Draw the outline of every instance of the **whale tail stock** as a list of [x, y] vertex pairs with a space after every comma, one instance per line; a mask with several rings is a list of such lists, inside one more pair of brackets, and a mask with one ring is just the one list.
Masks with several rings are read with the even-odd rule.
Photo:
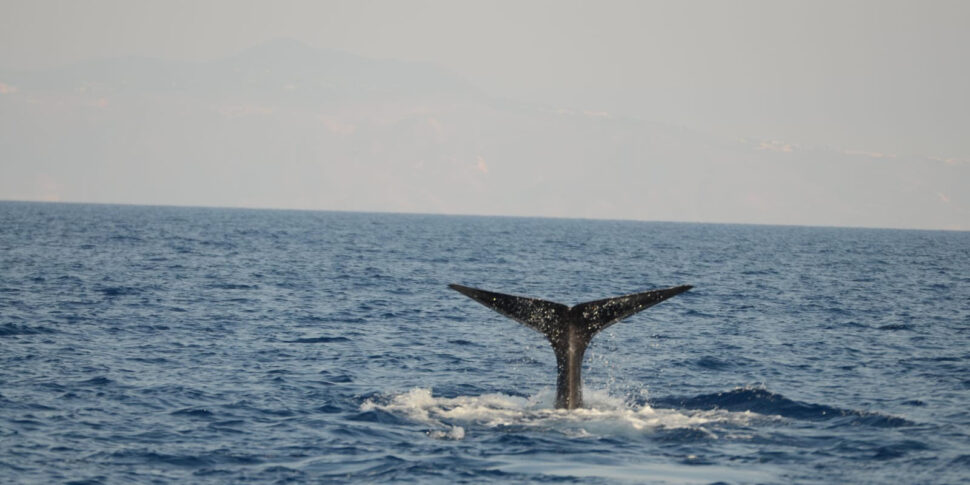
[[655, 290], [581, 303], [570, 307], [559, 303], [493, 292], [451, 283], [449, 287], [507, 317], [517, 321], [545, 335], [550, 342], [557, 358], [557, 390], [556, 407], [570, 409], [582, 406], [581, 377], [582, 358], [590, 341], [595, 334], [621, 320], [692, 288], [692, 286], [682, 286]]

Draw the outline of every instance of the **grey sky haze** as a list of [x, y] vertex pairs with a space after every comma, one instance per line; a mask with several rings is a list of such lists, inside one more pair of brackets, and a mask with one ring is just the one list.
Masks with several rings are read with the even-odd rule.
[[0, 26], [0, 67], [33, 68], [105, 57], [136, 55], [207, 61], [273, 38], [290, 37], [317, 47], [334, 48], [378, 58], [431, 61], [450, 68], [497, 96], [613, 112], [747, 136], [764, 136], [813, 143], [833, 143], [858, 149], [970, 158], [970, 140], [965, 136], [970, 108], [968, 45], [970, 41], [970, 5], [966, 2], [777, 2], [586, 2], [564, 1], [518, 2], [292, 2], [198, 1], [131, 2], [121, 1], [8, 2]]
[[[98, 59], [134, 56], [200, 62], [222, 59], [274, 38], [290, 38], [317, 48], [334, 49], [378, 60], [424, 61], [448, 70], [493, 98], [679, 126], [724, 139], [768, 140], [775, 146], [813, 147], [904, 158], [948, 160], [950, 164], [970, 165], [970, 55], [970, 2], [826, 1], [800, 2], [760, 1], [756, 2], [522, 1], [479, 2], [411, 1], [406, 2], [96, 1], [4, 1], [0, 5], [0, 70], [35, 71]], [[820, 218], [794, 214], [780, 219], [824, 223]], [[739, 216], [736, 221], [783, 222]], [[970, 223], [956, 221], [946, 227], [964, 227]], [[914, 221], [903, 226], [923, 227]]]

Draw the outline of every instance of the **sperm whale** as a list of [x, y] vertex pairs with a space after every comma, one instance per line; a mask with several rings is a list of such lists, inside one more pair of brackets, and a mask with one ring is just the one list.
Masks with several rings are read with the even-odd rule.
[[584, 353], [591, 340], [597, 333], [621, 320], [692, 288], [688, 285], [648, 291], [581, 303], [573, 306], [532, 298], [503, 294], [451, 283], [450, 288], [505, 316], [521, 323], [545, 335], [553, 347], [557, 361], [557, 385], [556, 408], [574, 409], [582, 406], [581, 370]]

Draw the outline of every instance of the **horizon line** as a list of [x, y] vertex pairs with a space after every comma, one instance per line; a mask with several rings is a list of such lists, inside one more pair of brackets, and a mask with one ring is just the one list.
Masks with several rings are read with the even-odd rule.
[[886, 231], [910, 231], [968, 233], [970, 229], [954, 228], [928, 228], [836, 225], [813, 224], [750, 222], [694, 221], [659, 219], [609, 218], [570, 216], [503, 214], [473, 213], [461, 213], [379, 210], [334, 209], [306, 208], [215, 205], [177, 204], [172, 203], [162, 204], [122, 202], [106, 202], [6, 199], [0, 198], [0, 204], [7, 203], [81, 205], [167, 208], [182, 209], [204, 209], [227, 210], [308, 212], [417, 216], [470, 217], [487, 218], [540, 219], [586, 221], [680, 224], [714, 225], [727, 226], [748, 226], [794, 228], [875, 230]]

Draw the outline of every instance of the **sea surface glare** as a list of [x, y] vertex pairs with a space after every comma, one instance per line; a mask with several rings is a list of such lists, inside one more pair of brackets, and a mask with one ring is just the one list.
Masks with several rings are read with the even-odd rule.
[[[947, 232], [123, 206], [0, 202], [0, 483], [324, 483], [357, 482], [479, 483], [486, 482], [665, 483], [967, 483], [970, 479], [970, 232]], [[593, 338], [584, 366], [586, 408], [571, 412], [553, 409], [556, 358], [543, 336], [446, 288], [450, 282], [571, 304], [644, 290], [690, 283], [694, 289], [621, 322]]]

